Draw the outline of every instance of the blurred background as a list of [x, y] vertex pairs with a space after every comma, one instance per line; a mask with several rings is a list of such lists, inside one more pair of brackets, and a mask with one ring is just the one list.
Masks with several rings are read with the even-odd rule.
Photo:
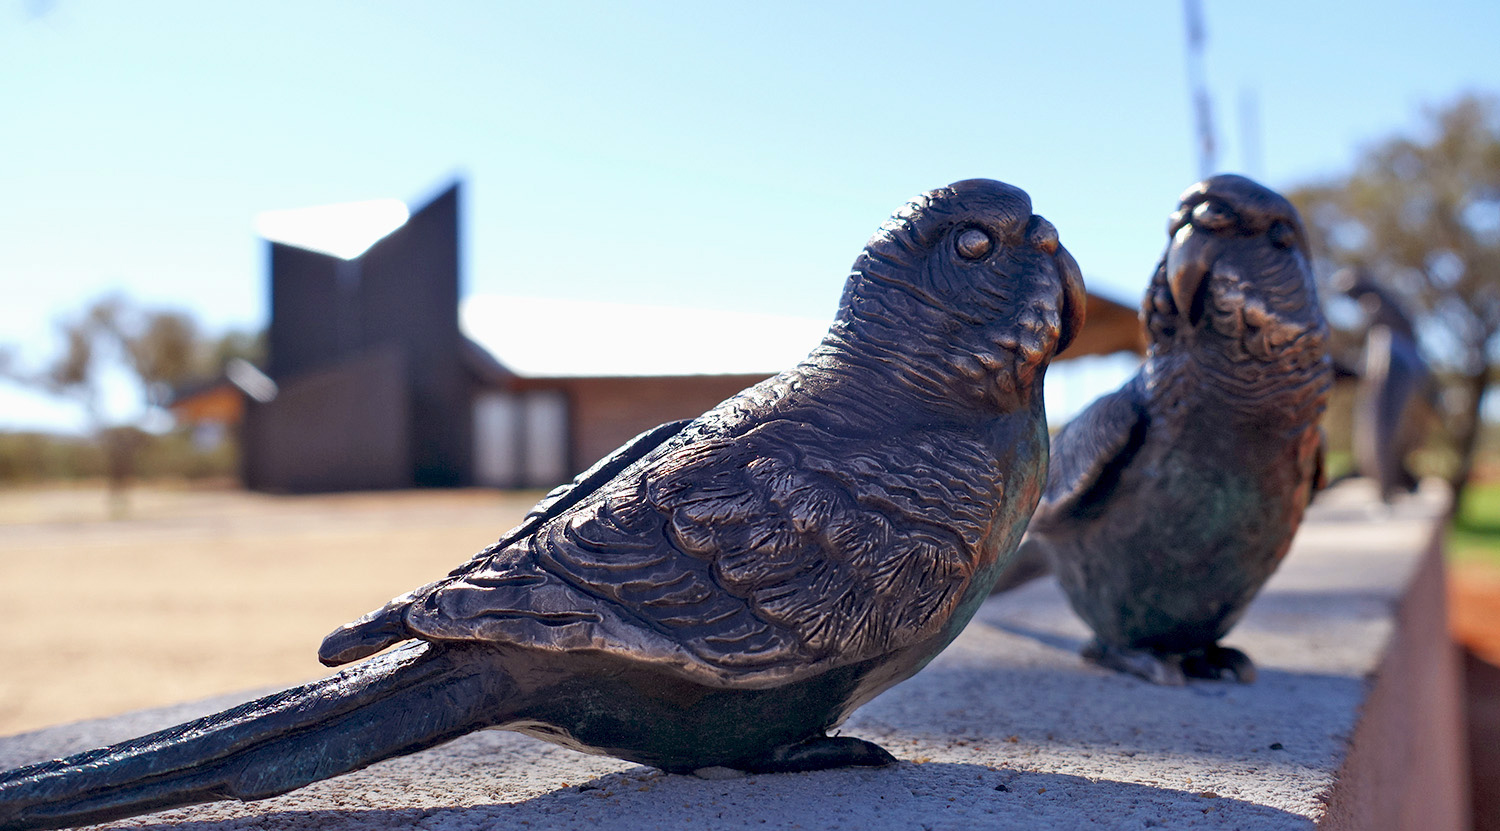
[[[125, 474], [246, 477], [239, 429], [254, 405], [297, 397], [293, 376], [331, 367], [354, 388], [390, 367], [347, 367], [352, 360], [417, 362], [409, 421], [452, 420], [450, 448], [412, 428], [410, 463], [321, 482], [278, 468], [257, 488], [282, 491], [421, 484], [551, 485], [668, 412], [621, 413], [619, 399], [646, 399], [651, 378], [692, 413], [805, 354], [829, 321], [849, 263], [876, 224], [910, 195], [958, 179], [985, 175], [1024, 187], [1081, 264], [1105, 318], [1124, 328], [1165, 242], [1163, 226], [1179, 192], [1207, 172], [1238, 171], [1293, 195], [1316, 230], [1320, 276], [1361, 265], [1412, 323], [1415, 346], [1438, 378], [1436, 433], [1424, 471], [1467, 483], [1496, 403], [1485, 398], [1497, 322], [1492, 260], [1500, 226], [1495, 167], [1500, 11], [1487, 2], [1445, 2], [1417, 16], [1392, 2], [1356, 14], [1297, 6], [1164, 3], [1145, 11], [1095, 3], [1051, 8], [986, 3], [780, 5], [684, 10], [674, 4], [264, 4], [234, 9], [162, 2], [127, 8], [78, 0], [29, 0], [0, 12], [0, 71], [10, 78], [0, 230], [0, 481]], [[1055, 369], [1048, 411], [1059, 423], [1134, 370], [1128, 332]], [[1324, 293], [1354, 367], [1371, 314], [1333, 288]], [[370, 437], [411, 428], [357, 423]], [[290, 419], [300, 433], [324, 403]], [[1334, 418], [1335, 449], [1350, 448]], [[400, 355], [371, 356], [393, 341]]]
[[452, 567], [519, 517], [536, 497], [647, 426], [696, 413], [805, 355], [831, 319], [849, 264], [873, 229], [909, 196], [962, 178], [995, 177], [1026, 189], [1081, 265], [1091, 291], [1089, 339], [1048, 374], [1048, 411], [1056, 425], [1133, 373], [1141, 346], [1134, 316], [1179, 192], [1209, 172], [1241, 172], [1291, 196], [1309, 224], [1342, 379], [1327, 419], [1333, 474], [1375, 477], [1385, 500], [1397, 500], [1421, 476], [1446, 480], [1454, 496], [1449, 534], [1454, 626], [1493, 709], [1500, 710], [1500, 397], [1493, 393], [1500, 338], [1500, 6], [1489, 0], [1345, 4], [869, 2], [718, 4], [271, 2], [244, 4], [0, 0], [0, 78], [5, 79], [0, 198], [0, 589], [19, 630], [0, 654], [0, 733], [318, 674], [311, 652], [323, 632]]

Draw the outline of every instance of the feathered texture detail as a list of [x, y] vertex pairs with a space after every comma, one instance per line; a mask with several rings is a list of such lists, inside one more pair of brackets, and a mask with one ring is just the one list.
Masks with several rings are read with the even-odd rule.
[[[1040, 491], [1027, 476], [1013, 489], [1015, 454], [995, 449], [994, 420], [1012, 412], [1042, 416], [1036, 390], [1049, 357], [1076, 330], [1083, 289], [1077, 268], [1021, 190], [976, 179], [919, 197], [881, 227], [857, 261], [829, 336], [802, 364], [744, 392], [612, 468], [618, 475], [548, 497], [539, 517], [441, 580], [330, 636], [329, 654], [360, 655], [405, 636], [444, 641], [477, 641], [544, 651], [591, 650], [651, 662], [704, 683], [752, 687], [806, 676], [938, 637], [982, 569], [992, 567], [1013, 515], [994, 511], [997, 504], [1033, 505]], [[1039, 450], [1025, 429], [1024, 453]]]
[[1153, 274], [1140, 311], [1152, 343], [1143, 373], [1150, 394], [1155, 400], [1183, 402], [1214, 394], [1224, 407], [1250, 419], [1268, 416], [1301, 424], [1318, 418], [1332, 383], [1327, 349], [1329, 334], [1308, 263], [1305, 233], [1295, 209], [1282, 197], [1240, 176], [1217, 176], [1186, 191], [1168, 226], [1174, 240]]
[[[538, 626], [555, 627], [547, 638], [657, 660], [717, 683], [758, 684], [761, 671], [782, 678], [817, 672], [830, 662], [855, 662], [934, 637], [974, 574], [993, 530], [987, 505], [1005, 495], [984, 446], [938, 430], [903, 443], [841, 439], [812, 425], [774, 420], [737, 437], [701, 440], [661, 457], [649, 471], [608, 487], [591, 510], [569, 513], [542, 533], [490, 554], [486, 563], [426, 593], [405, 610], [405, 624], [419, 637], [536, 644]], [[981, 479], [953, 476], [956, 461], [990, 472]], [[915, 474], [892, 481], [892, 464]]]

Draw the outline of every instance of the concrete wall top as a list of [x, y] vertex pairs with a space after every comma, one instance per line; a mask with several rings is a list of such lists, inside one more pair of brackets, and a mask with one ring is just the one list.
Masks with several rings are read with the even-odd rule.
[[[1360, 720], [1374, 690], [1415, 680], [1382, 671], [1389, 647], [1415, 615], [1443, 614], [1411, 604], [1409, 595], [1436, 563], [1429, 544], [1443, 495], [1428, 491], [1389, 510], [1377, 507], [1364, 484], [1354, 481], [1321, 496], [1287, 560], [1226, 643], [1246, 650], [1262, 669], [1258, 682], [1245, 686], [1197, 682], [1183, 688], [1160, 688], [1084, 665], [1075, 653], [1087, 634], [1050, 580], [990, 600], [959, 639], [928, 668], [857, 712], [842, 732], [880, 742], [902, 761], [897, 767], [710, 780], [672, 775], [613, 759], [585, 756], [512, 733], [486, 732], [256, 804], [221, 803], [161, 813], [109, 827], [183, 825], [199, 831], [238, 829], [468, 829], [807, 828], [890, 829], [1211, 828], [1264, 829], [1347, 827], [1329, 812], [1357, 782], [1358, 735], [1370, 733]], [[221, 700], [70, 725], [0, 740], [0, 764], [7, 768], [137, 735], [225, 705]], [[1433, 806], [1458, 799], [1462, 782], [1414, 796]], [[1423, 831], [1462, 823], [1461, 807], [1430, 818]], [[1432, 766], [1419, 754], [1391, 761], [1398, 767]], [[1452, 736], [1426, 737], [1438, 757]], [[1401, 824], [1398, 810], [1380, 819], [1391, 828]]]

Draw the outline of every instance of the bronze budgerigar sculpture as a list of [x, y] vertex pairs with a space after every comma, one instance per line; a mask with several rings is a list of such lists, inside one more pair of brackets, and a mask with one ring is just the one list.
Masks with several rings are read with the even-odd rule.
[[566, 746], [685, 773], [715, 765], [766, 773], [889, 763], [893, 757], [873, 743], [826, 733], [872, 697], [916, 672], [956, 636], [988, 592], [1040, 495], [1048, 447], [1040, 384], [1049, 361], [1080, 326], [1084, 294], [1078, 268], [1024, 192], [997, 182], [971, 179], [921, 195], [880, 227], [854, 265], [830, 332], [803, 363], [726, 401], [697, 420], [647, 433], [539, 505], [522, 525], [443, 579], [409, 593], [327, 637], [319, 656], [329, 665], [358, 660], [404, 641], [415, 641], [320, 682], [278, 693], [220, 714], [112, 747], [0, 774], [0, 829], [57, 828], [202, 801], [264, 798], [490, 726], [517, 730]]
[[1389, 503], [1398, 495], [1415, 491], [1420, 481], [1408, 464], [1408, 457], [1421, 446], [1436, 397], [1435, 381], [1418, 347], [1415, 325], [1394, 295], [1361, 270], [1345, 270], [1334, 276], [1335, 287], [1359, 303], [1367, 318], [1359, 370], [1352, 433], [1353, 454], [1357, 473], [1375, 478], [1382, 501]]
[[1008, 588], [1051, 567], [1075, 610], [1096, 635], [1083, 651], [1091, 661], [1162, 684], [1182, 684], [1187, 677], [1254, 679], [1254, 664], [1238, 650], [1217, 645], [1284, 557], [1321, 476], [1322, 437], [1319, 423], [1332, 381], [1327, 327], [1316, 296], [1300, 219], [1289, 201], [1244, 177], [1221, 174], [1189, 188], [1169, 222], [1170, 242], [1143, 302], [1142, 317], [1152, 342], [1141, 370], [1119, 390], [1100, 398], [1064, 427], [1054, 441], [1048, 483], [1018, 555], [998, 585]]

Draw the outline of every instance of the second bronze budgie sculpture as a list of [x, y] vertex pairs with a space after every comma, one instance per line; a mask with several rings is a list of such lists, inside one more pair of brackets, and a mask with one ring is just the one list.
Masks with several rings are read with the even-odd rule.
[[1141, 316], [1151, 341], [1141, 370], [1120, 389], [1097, 400], [1064, 427], [1053, 443], [1047, 487], [1017, 556], [996, 585], [999, 592], [1053, 570], [1074, 609], [1096, 634], [1083, 653], [1094, 662], [1162, 684], [1177, 685], [1189, 677], [1253, 680], [1256, 668], [1243, 652], [1218, 645], [1284, 557], [1322, 475], [1322, 418], [1332, 381], [1327, 328], [1309, 265], [1305, 232], [1294, 206], [1278, 194], [1244, 177], [1220, 174], [1186, 190], [1169, 222], [1169, 244], [1145, 295]]

